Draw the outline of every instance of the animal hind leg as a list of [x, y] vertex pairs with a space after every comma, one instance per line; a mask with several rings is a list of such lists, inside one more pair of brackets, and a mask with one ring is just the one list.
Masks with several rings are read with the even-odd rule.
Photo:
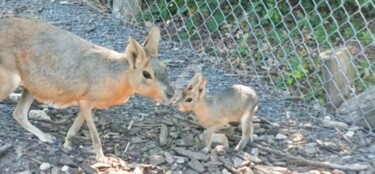
[[251, 112], [248, 108], [241, 118], [241, 124], [242, 134], [241, 139], [237, 146], [236, 146], [234, 150], [237, 151], [239, 151], [243, 149], [247, 144], [249, 140], [249, 138], [252, 143], [253, 141], [253, 137], [252, 139], [253, 133], [253, 112]]
[[19, 86], [20, 82], [20, 78], [17, 74], [13, 73], [6, 69], [0, 66], [0, 101], [4, 100], [6, 98]]
[[26, 88], [23, 91], [21, 98], [18, 103], [13, 113], [13, 116], [18, 123], [24, 128], [39, 138], [40, 141], [45, 142], [52, 143], [56, 142], [54, 137], [50, 135], [45, 133], [30, 123], [28, 119], [28, 112], [30, 107], [33, 102], [34, 98], [29, 92]]

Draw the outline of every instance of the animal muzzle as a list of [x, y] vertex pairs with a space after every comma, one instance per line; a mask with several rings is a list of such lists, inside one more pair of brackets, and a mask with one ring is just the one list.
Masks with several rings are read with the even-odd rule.
[[169, 104], [171, 103], [173, 98], [174, 98], [175, 90], [172, 86], [168, 86], [164, 92], [165, 95], [163, 103], [165, 104]]

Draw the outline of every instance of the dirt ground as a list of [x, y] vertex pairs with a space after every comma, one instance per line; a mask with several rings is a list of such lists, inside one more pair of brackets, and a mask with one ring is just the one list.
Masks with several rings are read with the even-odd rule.
[[[151, 100], [137, 96], [132, 97], [130, 102], [119, 106], [94, 111], [97, 127], [101, 137], [106, 155], [113, 157], [111, 163], [95, 163], [91, 149], [92, 144], [86, 125], [74, 141], [74, 149], [69, 152], [62, 148], [64, 138], [78, 111], [75, 107], [57, 110], [35, 102], [30, 110], [46, 113], [51, 120], [31, 119], [32, 124], [57, 137], [58, 144], [47, 144], [39, 142], [36, 137], [22, 129], [14, 120], [11, 114], [15, 106], [21, 90], [16, 91], [10, 98], [0, 102], [0, 172], [9, 174], [18, 173], [133, 173], [268, 173], [307, 173], [311, 174], [374, 173], [375, 161], [375, 138], [370, 136], [358, 126], [331, 127], [323, 124], [328, 117], [315, 106], [298, 100], [285, 97], [283, 92], [275, 90], [272, 84], [268, 84], [251, 75], [241, 76], [199, 57], [191, 50], [171, 41], [162, 40], [159, 53], [168, 66], [171, 81], [180, 88], [188, 82], [196, 69], [201, 69], [209, 79], [208, 86], [209, 94], [235, 84], [251, 85], [258, 93], [261, 105], [257, 115], [260, 119], [256, 119], [255, 141], [256, 145], [249, 144], [243, 151], [237, 154], [224, 151], [220, 145], [215, 146], [210, 154], [206, 154], [198, 150], [198, 136], [204, 130], [196, 124], [192, 115], [181, 113], [168, 106], [155, 106]], [[147, 30], [116, 19], [109, 14], [101, 12], [80, 1], [24, 0], [0, 0], [0, 15], [14, 13], [36, 17], [42, 19], [100, 45], [119, 51], [124, 51], [129, 35], [142, 42], [147, 34]], [[366, 170], [357, 171], [329, 168], [313, 163], [305, 162], [297, 157], [303, 157], [309, 160], [340, 164], [347, 168], [366, 167]], [[231, 150], [238, 142], [240, 128], [234, 127], [227, 132]], [[267, 147], [272, 151], [267, 151], [263, 147]], [[279, 150], [285, 154], [277, 153]]]

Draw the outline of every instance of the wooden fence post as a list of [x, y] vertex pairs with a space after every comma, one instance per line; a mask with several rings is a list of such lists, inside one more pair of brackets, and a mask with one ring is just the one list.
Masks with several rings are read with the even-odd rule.
[[321, 70], [323, 79], [324, 89], [326, 93], [326, 105], [328, 113], [334, 114], [337, 108], [342, 104], [345, 99], [349, 97], [351, 92], [354, 88], [355, 70], [352, 59], [349, 52], [348, 48], [344, 47], [341, 47], [335, 50], [328, 50], [321, 53], [320, 56], [322, 59], [322, 65]]
[[141, 10], [142, 0], [113, 0], [113, 8], [112, 12], [116, 18], [123, 18], [123, 17], [127, 18], [131, 18], [138, 14]]

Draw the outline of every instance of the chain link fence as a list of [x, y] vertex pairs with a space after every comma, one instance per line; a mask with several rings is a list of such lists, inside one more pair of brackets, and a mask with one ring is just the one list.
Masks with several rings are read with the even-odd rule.
[[288, 96], [300, 98], [319, 106], [328, 112], [335, 115], [345, 121], [361, 125], [371, 130], [375, 128], [375, 91], [374, 87], [375, 79], [375, 49], [374, 45], [375, 25], [375, 3], [371, 0], [355, 0], [351, 1], [337, 0], [310, 0], [304, 1], [294, 0], [163, 0], [110, 0], [98, 2], [108, 6], [117, 17], [123, 16], [139, 24], [155, 24], [161, 27], [167, 39], [173, 40], [196, 50], [199, 56], [210, 61], [215, 64], [226, 65], [238, 73], [254, 75], [265, 82], [269, 82], [277, 89], [284, 90]]

